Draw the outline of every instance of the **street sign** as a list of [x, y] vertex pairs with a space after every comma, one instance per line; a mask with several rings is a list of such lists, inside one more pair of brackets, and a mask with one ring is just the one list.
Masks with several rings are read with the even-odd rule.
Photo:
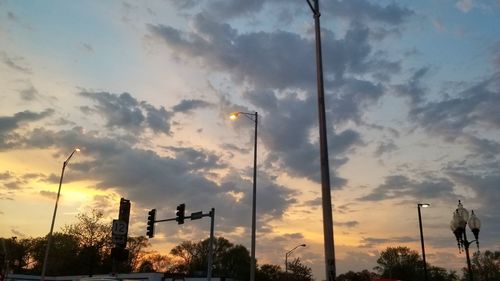
[[122, 235], [113, 235], [112, 238], [112, 242], [116, 245], [125, 245], [126, 243], [126, 236]]
[[202, 211], [197, 212], [191, 213], [191, 220], [201, 219], [203, 216]]
[[117, 235], [121, 235], [125, 236], [126, 235], [128, 230], [128, 226], [126, 222], [121, 220], [115, 220], [117, 219], [113, 220], [112, 231], [113, 236]]

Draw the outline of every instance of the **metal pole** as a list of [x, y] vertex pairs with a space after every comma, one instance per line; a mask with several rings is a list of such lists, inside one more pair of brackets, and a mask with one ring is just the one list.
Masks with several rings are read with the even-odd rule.
[[427, 281], [428, 279], [427, 267], [426, 262], [425, 251], [424, 242], [423, 231], [421, 215], [421, 204], [418, 204], [418, 216], [419, 220], [420, 236], [421, 240], [422, 254], [424, 266], [424, 280]]
[[469, 252], [469, 246], [470, 244], [467, 239], [466, 233], [466, 229], [464, 228], [463, 234], [464, 238], [464, 240], [463, 242], [466, 254], [466, 258], [469, 274], [469, 281], [473, 281], [473, 274], [470, 257]]
[[321, 36], [320, 19], [319, 0], [314, 0], [314, 7], [310, 4], [309, 0], [307, 0], [309, 5], [313, 11], [315, 22], [316, 54], [317, 78], [318, 111], [319, 119], [320, 156], [321, 162], [322, 201], [324, 238], [325, 265], [326, 275], [326, 281], [334, 281], [336, 274], [334, 242], [332, 212], [330, 178], [327, 137], [324, 88], [322, 59]]
[[56, 195], [56, 200], [52, 218], [50, 230], [48, 236], [47, 244], [44, 259], [41, 275], [41, 281], [45, 280], [46, 271], [50, 249], [52, 241], [52, 235], [55, 222], [56, 215], [58, 207], [58, 202], [60, 197], [60, 193], [63, 179], [65, 168], [67, 164], [66, 160], [63, 164], [60, 179], [57, 196]]
[[52, 241], [53, 227], [54, 229], [55, 220], [58, 206], [58, 202], [60, 197], [60, 193], [63, 180], [64, 172], [66, 167], [74, 153], [81, 150], [77, 149], [74, 149], [67, 159], [63, 163], [58, 190], [54, 209], [50, 230], [48, 235], [48, 239], [43, 264], [40, 281], [44, 281], [45, 280], [46, 270], [48, 262], [48, 258]]
[[212, 276], [213, 258], [213, 252], [214, 232], [214, 226], [215, 212], [215, 208], [212, 208], [210, 213], [211, 221], [210, 231], [209, 250], [208, 264], [207, 273], [207, 281], [210, 281]]
[[288, 268], [288, 260], [287, 262], [288, 256], [288, 251], [285, 255], [285, 276], [288, 281], [288, 272], [287, 274]]
[[256, 261], [255, 255], [256, 233], [256, 191], [257, 169], [257, 142], [258, 114], [256, 111], [254, 117], [255, 118], [254, 147], [254, 159], [253, 182], [253, 189], [252, 212], [252, 223], [251, 246], [251, 255], [250, 276], [250, 281], [255, 281]]
[[3, 250], [4, 252], [4, 261], [5, 265], [4, 270], [4, 274], [3, 279], [6, 280], [7, 280], [7, 276], [9, 271], [9, 254], [6, 245], [6, 240], [5, 238], [1, 238]]

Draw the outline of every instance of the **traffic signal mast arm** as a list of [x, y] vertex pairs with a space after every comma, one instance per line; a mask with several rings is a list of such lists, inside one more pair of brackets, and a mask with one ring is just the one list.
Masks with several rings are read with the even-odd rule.
[[[200, 219], [203, 217], [211, 217], [211, 212], [204, 214], [200, 211], [201, 212], [196, 212], [191, 214], [191, 216], [186, 216], [183, 218], [188, 219], [194, 220], [199, 219]], [[159, 220], [155, 220], [155, 223], [160, 222], [176, 221], [177, 219], [177, 217], [173, 218]]]
[[154, 238], [155, 223], [162, 222], [173, 221], [177, 221], [178, 224], [184, 224], [184, 220], [187, 218], [192, 220], [196, 220], [206, 216], [211, 217], [213, 222], [215, 210], [214, 208], [208, 213], [204, 215], [202, 211], [191, 213], [191, 216], [185, 216], [185, 205], [184, 203], [177, 206], [176, 217], [167, 219], [156, 220], [156, 209], [153, 209], [148, 212], [148, 218], [147, 222], [146, 235], [150, 238]]

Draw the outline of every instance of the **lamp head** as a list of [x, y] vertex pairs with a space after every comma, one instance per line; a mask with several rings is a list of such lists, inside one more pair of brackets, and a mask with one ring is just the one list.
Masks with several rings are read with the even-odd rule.
[[430, 204], [428, 203], [419, 203], [418, 206], [421, 207], [425, 208], [430, 207]]
[[81, 151], [80, 148], [76, 147], [78, 148], [75, 148], [76, 153], [77, 152], [80, 152]]
[[306, 247], [306, 244], [302, 244], [299, 246]]
[[236, 120], [239, 116], [239, 112], [234, 112], [230, 114], [229, 118], [232, 120]]

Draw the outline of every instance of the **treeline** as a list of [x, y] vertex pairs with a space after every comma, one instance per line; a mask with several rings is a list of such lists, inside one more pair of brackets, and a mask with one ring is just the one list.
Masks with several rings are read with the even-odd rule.
[[[111, 224], [103, 222], [103, 213], [96, 211], [86, 214], [77, 214], [77, 223], [64, 226], [61, 231], [53, 234], [51, 250], [46, 275], [51, 276], [111, 274], [112, 266], [111, 250], [114, 246], [111, 237]], [[146, 236], [128, 237], [127, 246], [129, 252], [128, 259], [116, 266], [116, 271], [121, 273], [140, 272], [165, 272], [173, 275], [196, 276], [206, 276], [209, 239], [197, 242], [185, 241], [176, 246], [171, 250], [169, 255], [164, 255], [149, 250], [150, 244]], [[40, 275], [42, 268], [47, 241], [47, 237], [29, 238], [0, 238], [1, 245], [0, 252], [0, 272], [3, 277], [7, 273]], [[214, 242], [214, 256], [212, 273], [214, 277], [229, 277], [239, 280], [244, 281], [249, 279], [250, 262], [250, 252], [242, 245], [235, 245], [222, 237], [217, 237]], [[303, 265], [299, 258], [289, 262], [288, 271], [288, 281], [313, 281], [311, 268]], [[265, 281], [284, 280], [286, 276], [279, 266], [266, 264], [257, 267], [256, 280]]]
[[[96, 210], [88, 214], [78, 214], [76, 224], [64, 226], [60, 232], [55, 232], [48, 262], [47, 276], [110, 274], [112, 269], [111, 250], [114, 246], [111, 241], [111, 224], [102, 222], [104, 215]], [[129, 255], [127, 260], [119, 264], [116, 270], [121, 273], [138, 272], [165, 272], [173, 275], [196, 276], [206, 276], [209, 239], [197, 242], [185, 241], [176, 246], [166, 256], [150, 250], [150, 243], [146, 237], [128, 237], [127, 246]], [[405, 281], [419, 281], [424, 279], [423, 261], [417, 252], [405, 247], [389, 247], [381, 253], [374, 271], [365, 270], [358, 272], [350, 271], [337, 276], [336, 281], [371, 281], [381, 278], [387, 278]], [[47, 237], [29, 238], [12, 238], [0, 238], [0, 272], [3, 277], [5, 273], [27, 274], [40, 275], [47, 241]], [[241, 245], [236, 245], [221, 236], [214, 240], [213, 277], [230, 277], [238, 280], [245, 281], [249, 280], [250, 258], [248, 249]], [[280, 266], [271, 264], [257, 265], [256, 281], [314, 281], [311, 268], [304, 265], [298, 258], [289, 262], [287, 275]], [[486, 251], [474, 254], [472, 261], [474, 281], [500, 281], [500, 251]], [[459, 273], [427, 264], [428, 281], [468, 281], [468, 273], [465, 268]]]

